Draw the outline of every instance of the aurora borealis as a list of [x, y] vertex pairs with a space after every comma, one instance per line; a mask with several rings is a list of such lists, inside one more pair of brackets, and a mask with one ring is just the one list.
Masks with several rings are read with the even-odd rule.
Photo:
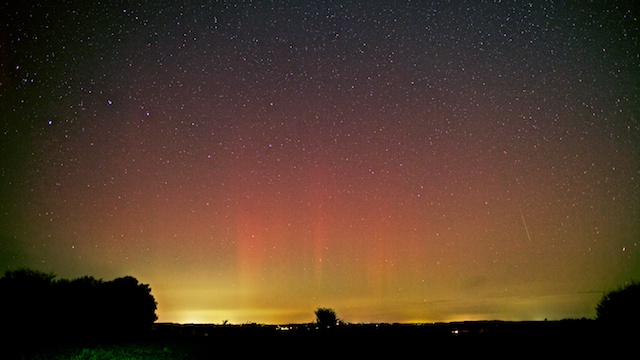
[[25, 266], [70, 278], [89, 275], [107, 280], [128, 274], [151, 286], [161, 322], [293, 323], [311, 321], [316, 307], [331, 307], [347, 322], [414, 322], [491, 319], [527, 320], [593, 317], [601, 295], [640, 275], [640, 58], [638, 5], [631, 1], [598, 2], [508, 1], [184, 1], [20, 1], [2, 5], [0, 57], [0, 264], [3, 271]]

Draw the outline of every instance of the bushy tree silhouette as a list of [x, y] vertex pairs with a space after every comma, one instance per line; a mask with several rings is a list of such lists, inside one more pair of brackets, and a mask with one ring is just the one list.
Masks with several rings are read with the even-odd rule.
[[52, 315], [50, 302], [54, 295], [53, 287], [55, 275], [28, 269], [20, 269], [7, 272], [0, 280], [0, 308], [2, 325], [12, 337], [26, 336], [28, 334], [34, 337], [40, 337], [47, 333], [51, 324]]
[[334, 327], [339, 324], [340, 321], [337, 316], [334, 310], [330, 308], [318, 308], [315, 312], [316, 318], [316, 323], [319, 328], [330, 328]]
[[55, 280], [55, 275], [27, 269], [21, 269], [6, 272], [0, 280], [0, 320], [10, 336], [7, 340], [26, 338], [37, 340], [94, 340], [138, 337], [151, 329], [152, 324], [157, 318], [155, 312], [157, 305], [148, 285], [139, 283], [134, 277], [127, 276], [107, 282], [87, 276], [71, 280]]
[[118, 278], [105, 284], [103, 296], [105, 314], [109, 320], [108, 324], [120, 331], [122, 335], [130, 336], [141, 333], [149, 329], [157, 317], [155, 313], [156, 307], [156, 303], [152, 295], [150, 294], [151, 290], [147, 284], [139, 284], [136, 278], [129, 276]]
[[69, 324], [65, 332], [68, 337], [75, 338], [91, 338], [99, 336], [99, 324], [104, 323], [104, 318], [101, 314], [102, 302], [100, 290], [104, 284], [102, 280], [99, 280], [89, 276], [83, 277], [71, 280], [62, 279], [57, 281], [55, 285], [55, 296], [52, 300], [53, 304], [53, 308], [58, 313], [55, 315], [55, 322], [60, 323]]
[[599, 303], [596, 308], [597, 316], [597, 320], [601, 321], [604, 323], [618, 325], [624, 323], [637, 325], [640, 321], [640, 283], [633, 281], [627, 285], [615, 290], [609, 292], [605, 294]]

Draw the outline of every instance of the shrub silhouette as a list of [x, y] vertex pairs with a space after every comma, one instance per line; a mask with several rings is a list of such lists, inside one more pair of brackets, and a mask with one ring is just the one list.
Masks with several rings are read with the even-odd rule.
[[317, 325], [321, 328], [330, 328], [334, 327], [338, 324], [340, 320], [338, 319], [336, 314], [334, 310], [330, 308], [318, 308], [315, 312]]
[[618, 289], [605, 294], [599, 303], [596, 308], [597, 315], [596, 319], [605, 323], [618, 325], [623, 323], [636, 325], [640, 320], [640, 283], [634, 281], [629, 284]]
[[151, 329], [152, 324], [157, 318], [155, 312], [157, 305], [148, 285], [139, 283], [134, 277], [128, 276], [106, 282], [102, 280], [87, 276], [71, 280], [55, 280], [55, 275], [27, 269], [20, 269], [6, 272], [0, 280], [0, 314], [3, 327], [10, 332], [9, 340], [27, 338], [37, 340], [90, 340], [113, 339], [139, 337]]

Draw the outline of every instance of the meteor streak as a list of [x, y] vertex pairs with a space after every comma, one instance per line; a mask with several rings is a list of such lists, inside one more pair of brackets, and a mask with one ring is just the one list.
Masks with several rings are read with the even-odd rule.
[[525, 230], [529, 241], [531, 241], [531, 239], [529, 231], [523, 214], [521, 209], [519, 209], [519, 210], [524, 227]]

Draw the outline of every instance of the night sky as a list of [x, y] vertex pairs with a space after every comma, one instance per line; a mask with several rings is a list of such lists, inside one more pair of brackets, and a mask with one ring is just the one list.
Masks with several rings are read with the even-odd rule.
[[68, 278], [90, 275], [108, 280], [128, 274], [151, 286], [161, 322], [293, 323], [313, 321], [316, 307], [330, 307], [347, 322], [416, 322], [490, 319], [527, 320], [595, 317], [595, 306], [605, 292], [640, 278], [640, 10], [635, 1], [191, 1], [76, 1], [6, 1], [0, 10], [0, 270], [29, 267]]

